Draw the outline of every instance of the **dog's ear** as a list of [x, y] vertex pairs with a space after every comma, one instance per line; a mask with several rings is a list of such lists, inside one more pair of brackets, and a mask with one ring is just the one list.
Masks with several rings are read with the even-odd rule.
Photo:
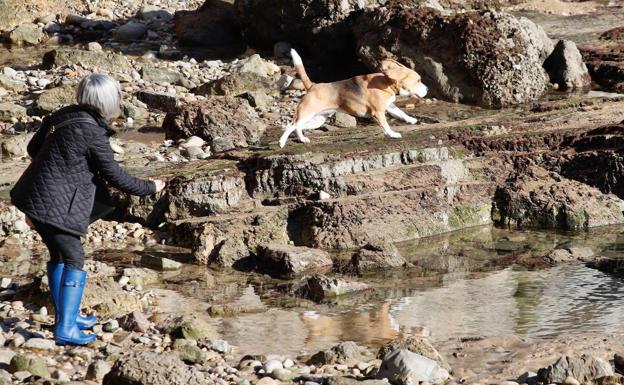
[[392, 67], [394, 68], [384, 69], [382, 67], [382, 73], [389, 79], [393, 82], [397, 84], [399, 84], [403, 81], [406, 76], [405, 72], [402, 68], [396, 67]]

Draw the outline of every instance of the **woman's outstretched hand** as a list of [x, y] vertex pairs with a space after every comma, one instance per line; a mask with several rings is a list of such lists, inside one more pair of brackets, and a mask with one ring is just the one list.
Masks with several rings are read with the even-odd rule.
[[159, 179], [149, 179], [155, 184], [156, 188], [156, 193], [160, 192], [161, 191], [165, 188], [166, 184], [165, 182]]

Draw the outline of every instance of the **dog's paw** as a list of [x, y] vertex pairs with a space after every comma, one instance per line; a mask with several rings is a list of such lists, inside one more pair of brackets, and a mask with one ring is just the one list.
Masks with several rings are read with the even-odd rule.
[[406, 119], [406, 122], [411, 125], [415, 124], [419, 121], [418, 120], [417, 118], [409, 117], [410, 118]]
[[301, 137], [303, 138], [300, 138], [301, 143], [310, 143], [310, 139], [306, 137]]
[[284, 148], [285, 144], [286, 144], [286, 140], [280, 139], [279, 142], [279, 146], [280, 148]]
[[396, 132], [393, 132], [388, 135], [388, 136], [392, 138], [402, 138], [402, 136], [400, 133]]

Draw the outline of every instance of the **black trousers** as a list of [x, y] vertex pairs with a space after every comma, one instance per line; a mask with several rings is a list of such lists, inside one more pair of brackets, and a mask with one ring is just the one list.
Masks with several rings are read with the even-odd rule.
[[36, 231], [38, 232], [49, 251], [50, 257], [50, 262], [58, 264], [63, 262], [67, 268], [83, 270], [85, 256], [80, 237], [76, 235], [68, 233], [53, 226], [36, 221], [32, 221]]

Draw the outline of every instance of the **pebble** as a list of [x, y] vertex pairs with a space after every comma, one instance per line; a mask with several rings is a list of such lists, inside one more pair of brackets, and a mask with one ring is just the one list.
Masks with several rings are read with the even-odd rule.
[[88, 42], [87, 49], [90, 51], [94, 52], [98, 52], [102, 51], [102, 46], [97, 42], [90, 42], [89, 44]]
[[256, 385], [278, 385], [279, 383], [273, 379], [269, 377], [264, 377], [257, 381]]
[[283, 369], [283, 366], [281, 361], [277, 360], [269, 360], [264, 364], [263, 368], [266, 374], [271, 374], [274, 370], [279, 369]]
[[273, 370], [271, 374], [272, 377], [282, 382], [290, 382], [294, 376], [292, 372], [290, 370], [282, 368], [278, 368], [274, 370]]
[[319, 200], [326, 200], [331, 199], [331, 195], [330, 194], [326, 192], [321, 190], [319, 193]]
[[288, 369], [294, 366], [294, 362], [290, 359], [286, 359], [283, 363], [283, 367]]
[[25, 348], [43, 350], [54, 350], [56, 346], [55, 341], [50, 339], [38, 338], [32, 338], [27, 341], [24, 345]]
[[580, 385], [580, 383], [578, 380], [571, 376], [567, 376], [569, 377], [566, 377], [563, 383], [565, 385]]
[[113, 332], [119, 329], [119, 322], [116, 320], [110, 320], [103, 325], [103, 331], [106, 332]]
[[26, 371], [19, 371], [14, 373], [13, 372], [13, 377], [15, 377], [15, 379], [19, 381], [23, 381], [31, 377], [32, 375], [30, 372]]
[[5, 277], [0, 280], [0, 288], [3, 289], [8, 289], [10, 286], [12, 282], [11, 278]]

